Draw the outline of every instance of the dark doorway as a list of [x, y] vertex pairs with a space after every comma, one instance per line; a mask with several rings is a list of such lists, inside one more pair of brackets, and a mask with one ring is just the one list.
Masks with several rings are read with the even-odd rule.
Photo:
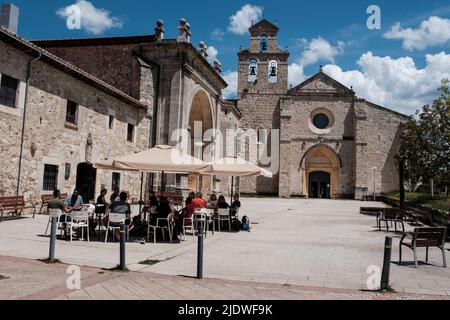
[[77, 168], [77, 176], [76, 187], [79, 191], [79, 192], [83, 199], [84, 203], [88, 203], [90, 201], [95, 200], [96, 182], [96, 178], [97, 170], [90, 164], [84, 163], [80, 163]]
[[309, 197], [317, 199], [331, 199], [331, 177], [329, 173], [323, 172], [312, 172], [309, 176]]

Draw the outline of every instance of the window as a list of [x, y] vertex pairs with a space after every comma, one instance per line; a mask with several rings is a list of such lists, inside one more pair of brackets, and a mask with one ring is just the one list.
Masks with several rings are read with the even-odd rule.
[[268, 79], [269, 83], [273, 83], [271, 84], [277, 83], [278, 68], [278, 64], [277, 61], [273, 60], [272, 59], [269, 63], [268, 75]]
[[44, 191], [53, 191], [57, 189], [58, 175], [58, 166], [54, 165], [49, 165], [45, 164], [44, 169], [43, 190]]
[[250, 60], [249, 63], [249, 72], [248, 81], [251, 82], [255, 82], [257, 79], [258, 69], [258, 65], [256, 60]]
[[110, 115], [109, 118], [109, 129], [112, 130], [114, 126], [114, 121], [115, 119], [113, 115]]
[[1, 77], [0, 101], [0, 104], [13, 108], [16, 107], [16, 101], [18, 84], [18, 80], [15, 79], [4, 74]]
[[120, 188], [120, 186], [121, 174], [119, 173], [114, 172], [112, 175], [112, 186], [111, 190], [113, 190], [117, 187]]
[[127, 131], [127, 141], [130, 142], [134, 142], [134, 136], [135, 126], [131, 124], [128, 124]]
[[267, 36], [261, 36], [260, 41], [260, 48], [261, 52], [267, 52], [268, 50], [268, 40]]
[[328, 128], [330, 124], [330, 120], [328, 116], [323, 113], [318, 113], [320, 114], [315, 115], [313, 119], [313, 125], [317, 128], [322, 130]]
[[78, 106], [75, 102], [68, 100], [67, 102], [66, 119], [66, 123], [77, 125], [77, 120]]

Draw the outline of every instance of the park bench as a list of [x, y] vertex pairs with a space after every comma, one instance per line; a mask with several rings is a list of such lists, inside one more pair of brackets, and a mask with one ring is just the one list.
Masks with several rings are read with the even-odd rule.
[[400, 257], [399, 262], [401, 265], [402, 259], [402, 247], [405, 246], [413, 250], [415, 266], [417, 269], [418, 265], [417, 252], [417, 248], [426, 248], [426, 263], [429, 259], [429, 248], [433, 247], [437, 247], [442, 251], [443, 263], [445, 269], [447, 267], [446, 260], [446, 252], [445, 248], [447, 228], [443, 227], [425, 227], [423, 228], [417, 228], [411, 233], [405, 233], [400, 242], [399, 251], [399, 255]]
[[35, 217], [36, 211], [36, 207], [34, 204], [28, 205], [27, 206], [23, 196], [18, 196], [20, 197], [0, 197], [0, 210], [1, 214], [0, 217], [0, 221], [1, 223], [5, 214], [7, 215], [12, 214], [16, 216], [16, 217], [20, 217], [23, 211], [24, 210], [28, 209], [32, 209], [34, 210], [33, 214], [33, 218]]
[[383, 212], [385, 208], [367, 207], [361, 207], [360, 210], [360, 214], [364, 215], [377, 216], [377, 217], [379, 216], [381, 212]]
[[[41, 206], [39, 212], [39, 214], [43, 214], [42, 213], [43, 208], [48, 206], [49, 201], [50, 201], [55, 198], [54, 197], [52, 194], [47, 194], [45, 195], [41, 195]], [[63, 201], [67, 198], [68, 194], [66, 193], [60, 195], [60, 199]]]
[[405, 231], [404, 222], [404, 214], [401, 209], [397, 208], [384, 208], [384, 209], [377, 218], [377, 226], [381, 232], [382, 227], [382, 223], [383, 221], [388, 232], [389, 230], [389, 223], [394, 224], [395, 232], [397, 232], [397, 224], [401, 224], [402, 228], [403, 233]]

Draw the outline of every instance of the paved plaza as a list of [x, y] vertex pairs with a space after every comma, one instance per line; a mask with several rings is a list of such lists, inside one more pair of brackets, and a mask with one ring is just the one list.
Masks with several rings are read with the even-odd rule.
[[[49, 266], [33, 260], [45, 258], [48, 254], [48, 238], [43, 237], [48, 218], [44, 216], [37, 216], [35, 220], [30, 219], [2, 222], [0, 228], [0, 275], [11, 278], [1, 280], [0, 298], [8, 298], [15, 290], [6, 289], [8, 281], [14, 280], [18, 297], [33, 296], [36, 292], [21, 293], [21, 283], [45, 284], [50, 293], [49, 298], [83, 298], [127, 298], [112, 287], [120, 285], [125, 292], [136, 290], [130, 297], [158, 299], [157, 290], [151, 295], [140, 287], [158, 288], [163, 282], [171, 294], [162, 295], [158, 298], [185, 299], [187, 294], [169, 288], [179, 281], [186, 282], [199, 293], [195, 298], [231, 298], [318, 299], [326, 297], [333, 299], [369, 299], [378, 297], [366, 292], [369, 266], [382, 266], [385, 235], [395, 236], [391, 269], [391, 286], [399, 295], [386, 298], [450, 297], [450, 269], [442, 268], [442, 257], [438, 249], [430, 249], [430, 264], [423, 264], [417, 269], [410, 263], [400, 266], [396, 263], [398, 259], [399, 234], [375, 231], [375, 217], [359, 215], [360, 206], [384, 206], [379, 203], [359, 202], [355, 201], [258, 199], [242, 199], [243, 207], [241, 215], [248, 215], [252, 222], [252, 232], [231, 233], [223, 232], [208, 236], [205, 242], [204, 281], [192, 280], [196, 273], [196, 244], [191, 236], [179, 244], [157, 243], [142, 244], [132, 243], [127, 244], [127, 268], [133, 272], [121, 274], [99, 269], [110, 269], [118, 265], [119, 249], [118, 243], [86, 242], [57, 242], [56, 256], [62, 263], [84, 266], [82, 276], [90, 280], [82, 286], [86, 290], [72, 293], [62, 290], [55, 292], [54, 287], [62, 287], [67, 276], [64, 265]], [[38, 267], [22, 272], [18, 271], [10, 259], [18, 259], [25, 271], [28, 265], [38, 263], [43, 273], [39, 276], [34, 274]], [[49, 268], [61, 268], [60, 280], [57, 276], [52, 277], [56, 283], [46, 282], [45, 272]], [[412, 252], [405, 251], [404, 261], [412, 261]], [[138, 264], [146, 260], [153, 260], [153, 265]], [[421, 260], [425, 260], [425, 250], [418, 255]], [[95, 293], [88, 294], [86, 287], [92, 287]], [[238, 287], [240, 294], [232, 294]], [[220, 282], [222, 286], [213, 286]]]

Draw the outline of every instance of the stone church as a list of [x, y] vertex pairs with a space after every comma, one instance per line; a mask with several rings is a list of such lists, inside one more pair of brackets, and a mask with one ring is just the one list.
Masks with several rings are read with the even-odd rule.
[[[391, 191], [398, 188], [398, 172], [395, 160], [401, 124], [405, 116], [358, 98], [353, 91], [321, 72], [288, 91], [288, 52], [279, 49], [277, 43], [278, 28], [266, 19], [250, 27], [250, 49], [239, 51], [238, 100], [225, 100], [221, 91], [228, 86], [221, 74], [220, 61], [209, 62], [206, 45], [202, 42], [196, 47], [192, 44], [190, 25], [185, 19], [180, 19], [177, 39], [164, 39], [164, 22], [158, 21], [153, 35], [107, 38], [63, 39], [28, 41], [17, 35], [17, 13], [0, 26], [0, 144], [2, 155], [0, 159], [0, 196], [24, 195], [27, 200], [39, 201], [41, 194], [49, 194], [56, 188], [68, 193], [78, 187], [85, 200], [94, 200], [102, 188], [110, 190], [117, 186], [138, 198], [142, 192], [139, 173], [96, 171], [94, 162], [145, 150], [159, 144], [174, 144], [171, 135], [177, 128], [192, 132], [197, 123], [201, 123], [201, 134], [210, 129], [224, 133], [230, 129], [279, 129], [279, 150], [270, 148], [274, 135], [266, 136], [260, 144], [269, 146], [268, 150], [280, 163], [272, 179], [258, 178], [235, 179], [219, 177], [198, 177], [186, 175], [166, 175], [167, 191], [186, 191], [200, 189], [206, 194], [213, 192], [227, 194], [233, 189], [248, 194], [264, 194], [285, 197], [297, 196], [319, 198], [361, 197], [367, 194]], [[146, 175], [145, 189], [158, 188], [161, 177], [157, 175]], [[194, 141], [192, 136], [191, 151], [196, 156]], [[231, 186], [232, 181], [239, 181], [240, 185]], [[259, 164], [261, 159], [249, 159]], [[201, 151], [207, 147], [202, 143]]]
[[[255, 193], [276, 195], [282, 197], [339, 198], [351, 198], [362, 199], [365, 195], [383, 193], [399, 189], [399, 180], [398, 167], [395, 158], [399, 148], [401, 125], [408, 117], [383, 107], [376, 105], [356, 96], [352, 89], [345, 86], [325, 74], [321, 68], [318, 73], [299, 85], [288, 90], [288, 52], [279, 48], [277, 43], [278, 27], [265, 19], [250, 27], [250, 47], [238, 53], [239, 66], [238, 79], [238, 109], [242, 112], [241, 127], [257, 129], [279, 129], [279, 150], [270, 150], [273, 158], [277, 156], [280, 165], [279, 174], [272, 179], [260, 178], [247, 178], [241, 180], [240, 192], [251, 194]], [[270, 136], [265, 136], [262, 144], [272, 145]]]

